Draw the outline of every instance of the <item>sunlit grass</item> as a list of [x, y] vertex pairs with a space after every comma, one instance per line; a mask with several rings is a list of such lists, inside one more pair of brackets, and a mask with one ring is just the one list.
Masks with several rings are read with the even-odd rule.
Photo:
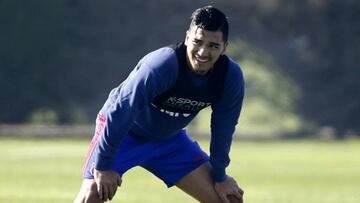
[[[231, 151], [231, 157], [232, 161], [228, 171], [230, 175], [234, 176], [245, 191], [245, 201], [249, 203], [323, 203], [355, 203], [360, 202], [360, 195], [358, 191], [360, 187], [360, 140], [339, 142], [305, 141], [247, 142], [235, 142]], [[0, 202], [15, 203], [72, 202], [79, 188], [83, 160], [88, 146], [88, 140], [81, 140], [51, 139], [47, 140], [33, 139], [0, 139]], [[148, 172], [141, 168], [135, 168], [124, 175], [122, 187], [113, 202], [142, 203], [177, 202], [186, 203], [195, 201], [176, 188], [167, 189], [163, 183]], [[208, 149], [208, 141], [199, 141], [204, 150]]]

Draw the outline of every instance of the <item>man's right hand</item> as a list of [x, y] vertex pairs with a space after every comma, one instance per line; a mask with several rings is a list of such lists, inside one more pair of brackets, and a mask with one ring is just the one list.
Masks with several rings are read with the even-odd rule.
[[219, 196], [223, 203], [237, 202], [242, 203], [243, 201], [243, 196], [244, 192], [243, 191], [232, 177], [228, 176], [227, 179], [222, 182], [216, 182], [215, 185], [215, 190]]
[[117, 186], [121, 186], [122, 180], [121, 176], [116, 172], [111, 170], [107, 171], [102, 171], [94, 169], [94, 178], [97, 185], [97, 189], [99, 196], [99, 198], [103, 201], [112, 200], [117, 190]]

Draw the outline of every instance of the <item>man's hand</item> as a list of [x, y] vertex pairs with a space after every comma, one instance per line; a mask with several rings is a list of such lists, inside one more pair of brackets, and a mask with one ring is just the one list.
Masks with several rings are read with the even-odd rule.
[[97, 189], [99, 196], [99, 198], [103, 201], [112, 200], [117, 190], [117, 186], [121, 186], [122, 180], [118, 173], [114, 171], [108, 170], [110, 171], [101, 171], [94, 169], [94, 178], [97, 185]]
[[227, 197], [231, 195], [237, 198], [238, 200], [238, 202], [243, 203], [243, 195], [244, 193], [242, 189], [238, 186], [236, 182], [232, 177], [228, 177], [225, 181], [221, 182], [216, 182], [215, 185], [215, 190], [219, 196], [223, 203], [230, 203], [230, 199]]

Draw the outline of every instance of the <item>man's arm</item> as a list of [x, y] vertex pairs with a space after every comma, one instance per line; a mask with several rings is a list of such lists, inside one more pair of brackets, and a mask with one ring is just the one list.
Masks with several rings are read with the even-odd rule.
[[115, 174], [110, 172], [112, 165], [112, 161], [117, 151], [122, 140], [128, 133], [138, 113], [158, 94], [167, 90], [176, 79], [177, 73], [177, 63], [176, 56], [173, 50], [169, 49], [161, 49], [145, 56], [138, 64], [125, 81], [111, 92], [109, 97], [99, 114], [104, 118], [104, 126], [99, 133], [99, 142], [96, 149], [97, 157], [95, 161], [95, 178], [98, 188], [99, 196], [105, 201], [114, 195], [118, 184], [118, 178], [110, 178]]
[[112, 161], [119, 146], [122, 140], [128, 133], [138, 113], [142, 111], [145, 106], [149, 105], [153, 98], [159, 94], [165, 91], [176, 81], [177, 73], [177, 61], [176, 56], [173, 50], [169, 48], [164, 48], [149, 54], [142, 59], [124, 82], [110, 93], [109, 98], [100, 112], [105, 118], [105, 125], [100, 137], [97, 149], [98, 155], [95, 164], [95, 168], [99, 170], [107, 170], [111, 168]]
[[227, 176], [225, 170], [230, 162], [229, 153], [233, 135], [241, 110], [244, 93], [244, 82], [241, 70], [233, 61], [232, 63], [233, 67], [230, 68], [226, 80], [223, 94], [219, 102], [218, 102], [212, 106], [213, 110], [211, 120], [211, 133], [210, 156], [210, 162], [212, 166], [212, 177], [215, 182], [215, 189], [223, 196], [233, 193], [239, 194], [239, 188], [232, 178]]

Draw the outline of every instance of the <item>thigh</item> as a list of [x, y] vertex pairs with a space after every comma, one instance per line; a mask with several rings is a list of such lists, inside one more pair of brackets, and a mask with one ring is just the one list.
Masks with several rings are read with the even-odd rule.
[[211, 168], [209, 162], [206, 162], [188, 174], [178, 181], [175, 185], [182, 190], [194, 198], [201, 202], [212, 203], [221, 203], [221, 201], [216, 192], [214, 188], [214, 183], [211, 177], [210, 172]]
[[203, 151], [197, 143], [191, 140], [188, 136], [185, 131], [181, 131], [173, 137], [166, 140], [160, 141], [158, 146], [152, 150], [156, 152], [153, 157], [145, 162], [141, 166], [148, 170], [163, 181], [168, 186], [166, 187], [171, 187], [182, 178], [197, 168], [209, 159], [208, 155]]

